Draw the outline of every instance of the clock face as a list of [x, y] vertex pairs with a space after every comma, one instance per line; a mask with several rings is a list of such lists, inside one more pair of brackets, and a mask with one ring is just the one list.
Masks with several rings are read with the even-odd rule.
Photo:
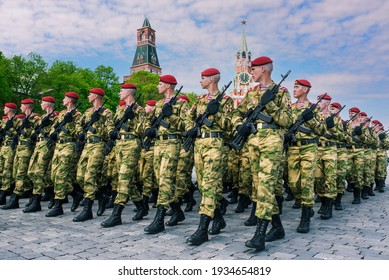
[[241, 84], [248, 84], [250, 79], [250, 77], [248, 73], [247, 72], [243, 72], [239, 74], [239, 80]]

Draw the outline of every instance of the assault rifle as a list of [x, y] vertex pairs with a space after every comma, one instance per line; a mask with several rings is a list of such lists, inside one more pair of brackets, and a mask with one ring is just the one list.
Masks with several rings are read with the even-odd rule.
[[10, 136], [11, 138], [12, 134], [8, 131], [13, 127], [13, 119], [15, 118], [16, 114], [14, 114], [11, 119], [7, 120], [5, 127], [0, 129], [0, 146], [4, 140], [6, 135]]
[[[76, 145], [76, 151], [80, 153], [81, 153], [84, 148], [86, 140], [86, 135], [88, 132], [89, 131], [95, 134], [96, 130], [92, 125], [100, 119], [100, 117], [98, 117], [98, 120], [93, 119], [93, 118], [83, 126], [83, 130], [80, 135], [79, 135], [77, 144]], [[92, 113], [92, 117], [94, 113], [96, 113], [100, 115], [105, 110], [104, 106], [108, 99], [106, 99], [98, 110]]]
[[[247, 135], [242, 135], [238, 130], [234, 137], [231, 141], [230, 144], [234, 149], [239, 150], [243, 147], [244, 144], [247, 140], [250, 134], [257, 134], [257, 129], [255, 123], [259, 118], [267, 123], [272, 123], [272, 117], [261, 113], [267, 104], [263, 103], [261, 99], [261, 101], [254, 109], [250, 109], [245, 115], [245, 120], [242, 125], [250, 129], [250, 133]], [[291, 71], [290, 69], [285, 75], [281, 75], [282, 78], [280, 82], [271, 89], [267, 89], [263, 95], [270, 93], [271, 96], [275, 96], [279, 89], [283, 81], [287, 78]]]
[[[342, 110], [347, 106], [345, 105], [336, 113], [332, 113], [330, 114], [330, 118], [334, 118], [337, 114], [338, 116]], [[325, 138], [330, 139], [334, 138], [333, 137], [333, 135], [329, 133], [325, 133]]]
[[[184, 149], [186, 152], [190, 149], [193, 144], [195, 140], [195, 138], [200, 137], [201, 133], [201, 128], [204, 124], [208, 127], [212, 127], [213, 124], [214, 123], [207, 118], [211, 115], [208, 109], [208, 107], [205, 112], [202, 114], [197, 116], [196, 121], [195, 119], [195, 124], [194, 128], [196, 129], [197, 133], [196, 137], [188, 135], [187, 131], [183, 134], [187, 135], [187, 137], [183, 145]], [[231, 85], [232, 81], [231, 80], [228, 84], [223, 87], [221, 94], [216, 97], [218, 98], [215, 98], [215, 103], [216, 101], [219, 105], [224, 96], [226, 91], [229, 87]]]
[[[131, 114], [135, 114], [133, 112], [133, 108], [136, 104], [142, 94], [139, 94], [132, 104], [126, 108], [123, 115], [121, 119], [116, 122], [115, 125], [114, 131], [116, 132], [116, 139], [120, 139], [120, 130], [122, 129], [128, 132], [129, 128], [125, 123], [130, 117]], [[107, 142], [105, 146], [106, 154], [109, 154], [112, 150], [114, 146], [116, 141], [110, 138], [108, 142]]]
[[[42, 129], [45, 127], [49, 125], [49, 119], [55, 111], [54, 110], [46, 116], [41, 120], [40, 124], [35, 126], [34, 131], [31, 135], [27, 145], [32, 152], [33, 150], [37, 140], [37, 136], [41, 133], [46, 136], [46, 132]], [[34, 135], [36, 136], [33, 136]]]
[[345, 132], [347, 130], [347, 126], [349, 122], [353, 121], [358, 115], [358, 113], [356, 113], [351, 119], [347, 120], [343, 123], [343, 128]]
[[[149, 129], [152, 129], [158, 131], [159, 127], [162, 126], [165, 128], [169, 128], [170, 126], [171, 125], [164, 120], [163, 120], [166, 116], [162, 111], [160, 115], [158, 117], [154, 118]], [[152, 141], [152, 138], [150, 138], [146, 136], [146, 137], [143, 142], [143, 150], [144, 148], [147, 152], [150, 149]], [[182, 85], [176, 92], [175, 96], [171, 98], [167, 104], [163, 105], [166, 106], [168, 103], [170, 106], [173, 105], [174, 105], [177, 99], [178, 94], [180, 93], [183, 87]]]
[[355, 131], [357, 129], [362, 129], [363, 126], [372, 119], [372, 115], [371, 117], [367, 119], [362, 123], [355, 127], [353, 131], [352, 132], [351, 137], [352, 135], [352, 140], [356, 143], [361, 143], [361, 140], [360, 139], [355, 137], [357, 135]]
[[29, 119], [33, 113], [34, 110], [32, 110], [30, 114], [24, 119], [22, 120], [22, 124], [16, 129], [16, 133], [13, 137], [13, 139], [11, 145], [12, 149], [15, 149], [16, 146], [18, 141], [19, 141], [19, 137], [22, 135], [25, 136], [26, 134], [26, 132], [24, 130], [29, 122]]
[[[284, 136], [284, 148], [285, 152], [288, 148], [291, 142], [296, 143], [297, 141], [296, 137], [295, 136], [296, 132], [299, 131], [308, 134], [310, 133], [310, 129], [300, 126], [305, 122], [302, 113], [298, 118], [296, 122], [290, 127]], [[321, 95], [317, 102], [316, 103], [311, 105], [308, 109], [313, 112], [313, 111], [322, 100], [327, 94], [326, 92], [325, 94]]]
[[[75, 108], [65, 114], [63, 120], [55, 125], [54, 128], [54, 132], [50, 135], [50, 139], [46, 142], [47, 149], [48, 147], [49, 149], [53, 142], [57, 141], [53, 139], [52, 135], [58, 135], [60, 131], [64, 131], [62, 132], [66, 133], [70, 132], [65, 128], [65, 126], [68, 122], [66, 120], [68, 117], [73, 116], [80, 104], [79, 102], [78, 104], [76, 104]], [[57, 136], [56, 138], [58, 138]]]

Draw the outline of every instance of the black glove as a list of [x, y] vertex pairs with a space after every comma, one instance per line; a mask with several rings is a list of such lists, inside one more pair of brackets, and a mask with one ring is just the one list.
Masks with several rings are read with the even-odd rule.
[[13, 121], [12, 120], [8, 120], [6, 123], [4, 130], [6, 131], [10, 129], [13, 125]]
[[333, 117], [329, 117], [325, 119], [327, 127], [328, 128], [333, 128], [335, 126], [334, 119]]
[[305, 109], [302, 113], [302, 117], [305, 122], [310, 120], [313, 119], [314, 115], [312, 111], [313, 110], [311, 110], [309, 108]]
[[18, 135], [14, 135], [12, 139], [13, 142], [17, 143], [19, 139]]
[[270, 90], [266, 90], [264, 94], [262, 95], [261, 100], [260, 102], [264, 105], [265, 105], [274, 100], [275, 98], [275, 94], [272, 94]]
[[194, 127], [190, 129], [187, 131], [187, 136], [192, 138], [196, 138], [197, 136], [197, 129]]
[[73, 121], [73, 117], [71, 113], [66, 113], [64, 116], [64, 122], [67, 123], [71, 123]]
[[37, 134], [36, 133], [32, 133], [30, 137], [30, 139], [32, 142], [36, 142], [37, 140]]
[[359, 126], [358, 126], [354, 128], [353, 133], [355, 135], [362, 135], [362, 128]]
[[220, 106], [219, 102], [218, 102], [214, 99], [213, 99], [208, 103], [207, 108], [207, 112], [208, 110], [209, 115], [215, 115], [219, 110], [219, 106]]
[[54, 142], [58, 140], [59, 136], [58, 133], [54, 132], [51, 134], [49, 135], [51, 136], [49, 136], [51, 140], [55, 141]]
[[28, 128], [27, 129], [31, 127], [31, 124], [28, 118], [24, 118], [22, 122], [24, 128]]
[[120, 138], [120, 137], [119, 133], [115, 130], [113, 132], [112, 130], [109, 134], [110, 139], [114, 140], [115, 142], [115, 140]]
[[130, 109], [126, 110], [124, 115], [126, 119], [133, 120], [135, 117], [135, 115], [133, 111], [131, 110], [133, 109]]
[[83, 142], [86, 140], [86, 134], [82, 132], [83, 133], [80, 133], [78, 137], [78, 141]]
[[292, 142], [293, 138], [292, 135], [287, 133], [287, 134], [284, 135], [284, 143], [288, 144]]
[[96, 111], [94, 111], [91, 116], [91, 121], [94, 123], [98, 121], [99, 121], [100, 117], [100, 114], [98, 110]]
[[41, 122], [41, 126], [44, 127], [48, 126], [49, 124], [50, 126], [50, 119], [48, 117], [44, 117]]
[[244, 125], [239, 125], [237, 128], [237, 132], [241, 135], [245, 137], [249, 136], [251, 134], [251, 130], [248, 126]]
[[157, 135], [157, 130], [154, 128], [148, 128], [145, 130], [145, 134], [148, 138], [152, 139], [156, 137]]
[[384, 140], [386, 136], [384, 133], [380, 133], [382, 134], [379, 134], [379, 138], [380, 140]]
[[173, 106], [168, 103], [164, 104], [164, 105], [162, 109], [162, 114], [167, 117], [170, 117], [173, 113]]

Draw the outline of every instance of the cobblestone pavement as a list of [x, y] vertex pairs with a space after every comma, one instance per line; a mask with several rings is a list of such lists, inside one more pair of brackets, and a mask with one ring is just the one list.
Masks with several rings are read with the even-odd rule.
[[[252, 238], [255, 227], [245, 227], [243, 223], [250, 213], [250, 208], [243, 213], [238, 214], [234, 212], [236, 205], [229, 205], [225, 218], [227, 226], [218, 236], [210, 236], [210, 241], [198, 246], [189, 246], [185, 241], [197, 228], [199, 219], [198, 202], [193, 212], [185, 213], [186, 220], [174, 227], [167, 227], [164, 232], [154, 235], [145, 234], [143, 230], [153, 220], [156, 209], [151, 208], [149, 215], [139, 222], [132, 221], [134, 205], [129, 202], [122, 214], [123, 225], [105, 229], [99, 224], [110, 216], [112, 209], [108, 209], [101, 218], [96, 216], [97, 202], [93, 205], [94, 219], [81, 223], [72, 222], [73, 217], [80, 212], [80, 207], [75, 213], [70, 212], [70, 204], [64, 204], [65, 215], [54, 218], [46, 218], [47, 202], [42, 203], [43, 211], [35, 213], [26, 214], [21, 211], [28, 199], [20, 199], [21, 208], [12, 210], [0, 210], [0, 259], [19, 260], [29, 259], [42, 260], [54, 259], [61, 260], [91, 259], [123, 260], [127, 259], [144, 260], [169, 260], [174, 259], [189, 260], [204, 259], [223, 260], [244, 260], [255, 259], [274, 260], [278, 259], [285, 260], [297, 259], [310, 260], [358, 260], [362, 259], [375, 260], [389, 260], [389, 223], [388, 206], [389, 181], [384, 193], [379, 193], [357, 205], [351, 204], [353, 194], [346, 192], [343, 198], [344, 211], [333, 211], [333, 219], [322, 221], [317, 213], [311, 220], [311, 231], [307, 234], [301, 234], [296, 232], [300, 217], [300, 210], [292, 209], [292, 202], [284, 202], [284, 209], [281, 217], [286, 234], [284, 239], [266, 244], [266, 251], [257, 252], [244, 246], [245, 241]], [[314, 208], [316, 214], [319, 207], [318, 202]], [[199, 202], [199, 195], [197, 191], [195, 199]]]

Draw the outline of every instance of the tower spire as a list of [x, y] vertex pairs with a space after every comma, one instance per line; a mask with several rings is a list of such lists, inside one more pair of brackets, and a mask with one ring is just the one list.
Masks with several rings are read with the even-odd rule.
[[245, 28], [246, 20], [242, 20], [241, 22], [242, 26], [242, 34], [241, 43], [240, 52], [243, 53], [243, 52], [247, 53], [248, 51], [247, 43], [246, 39]]

